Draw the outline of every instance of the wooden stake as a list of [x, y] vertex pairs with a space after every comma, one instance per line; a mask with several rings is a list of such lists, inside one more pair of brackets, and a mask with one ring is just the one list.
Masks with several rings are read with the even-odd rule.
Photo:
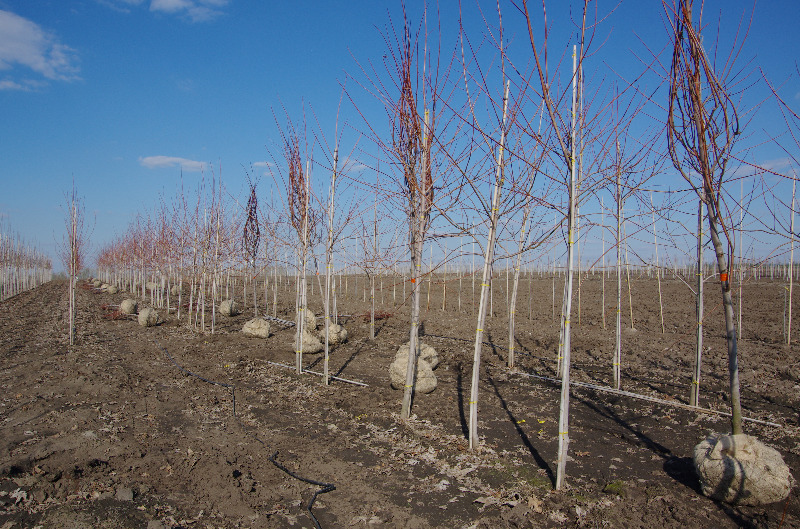
[[703, 340], [703, 324], [704, 316], [703, 287], [704, 285], [702, 261], [703, 263], [703, 201], [700, 199], [698, 207], [697, 257], [696, 316], [697, 325], [696, 330], [696, 345], [695, 358], [690, 398], [690, 404], [694, 406], [698, 406], [699, 398], [702, 356]]

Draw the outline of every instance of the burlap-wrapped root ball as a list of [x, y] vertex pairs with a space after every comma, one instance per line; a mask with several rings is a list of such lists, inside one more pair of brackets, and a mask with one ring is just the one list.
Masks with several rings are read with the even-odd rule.
[[794, 483], [794, 479], [778, 451], [763, 444], [754, 437], [743, 434], [731, 435], [713, 434], [694, 448], [694, 466], [699, 478], [703, 493], [713, 499], [739, 505], [762, 505], [782, 501], [787, 497]]
[[171, 295], [176, 296], [178, 296], [180, 292], [180, 287], [176, 285], [174, 286], [172, 286], [170, 290]]
[[[432, 369], [436, 369], [439, 363], [439, 359], [438, 355], [433, 347], [425, 343], [419, 342], [420, 350], [420, 358], [428, 362], [428, 363]], [[410, 342], [407, 342], [400, 346], [397, 352], [396, 356], [402, 354], [407, 356]]]
[[[438, 357], [432, 347], [420, 343], [421, 355], [417, 360], [416, 365], [415, 391], [422, 393], [430, 393], [436, 389], [437, 385], [437, 379], [433, 371], [433, 367], [426, 359], [422, 357], [422, 353], [428, 348], [428, 357], [436, 357], [436, 363], [438, 366]], [[393, 389], [403, 389], [405, 386], [409, 355], [409, 348], [408, 344], [404, 344], [397, 351], [395, 358], [389, 369], [391, 385]]]
[[[329, 328], [328, 339], [329, 345], [335, 345], [343, 343], [347, 340], [348, 332], [343, 326], [336, 324], [330, 323]], [[324, 344], [325, 338], [325, 329], [323, 324], [319, 333], [319, 341]]]
[[296, 324], [300, 326], [300, 319], [302, 314], [303, 320], [303, 326], [304, 330], [309, 332], [317, 329], [317, 321], [314, 312], [309, 309], [305, 308], [300, 310], [295, 319]]
[[102, 285], [102, 281], [101, 281], [98, 279], [94, 279], [92, 282], [93, 287], [98, 288], [100, 288]]
[[270, 333], [270, 326], [269, 322], [262, 318], [253, 318], [245, 323], [242, 330], [243, 334], [264, 339], [268, 338]]
[[240, 312], [239, 304], [233, 300], [225, 300], [220, 303], [219, 308], [219, 312], [223, 315], [231, 317], [238, 315]]
[[106, 292], [110, 294], [116, 294], [118, 291], [118, 287], [117, 287], [114, 285], [108, 285]]
[[124, 314], [131, 315], [137, 313], [137, 302], [132, 299], [125, 299], [120, 303], [119, 307], [119, 311]]
[[149, 327], [157, 325], [161, 322], [160, 318], [157, 312], [152, 308], [147, 307], [141, 310], [138, 315], [138, 324], [144, 327]]
[[324, 345], [320, 341], [316, 335], [310, 332], [304, 331], [302, 339], [302, 349], [303, 353], [308, 353], [312, 354], [321, 352], [324, 348]]

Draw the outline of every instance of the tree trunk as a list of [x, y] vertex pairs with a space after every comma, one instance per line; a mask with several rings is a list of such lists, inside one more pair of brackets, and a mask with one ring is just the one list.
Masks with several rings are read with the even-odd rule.
[[416, 373], [416, 363], [419, 349], [418, 342], [421, 276], [420, 272], [423, 248], [420, 231], [422, 219], [416, 218], [412, 227], [411, 250], [411, 295], [412, 299], [411, 308], [411, 324], [409, 342], [409, 354], [403, 400], [401, 410], [401, 418], [405, 419], [410, 417]]
[[485, 252], [481, 286], [481, 291], [474, 347], [474, 353], [469, 408], [470, 412], [469, 421], [469, 449], [477, 449], [479, 442], [478, 431], [478, 408], [479, 386], [482, 340], [487, 309], [487, 305], [491, 303], [490, 292], [496, 234], [499, 217], [499, 206], [504, 177], [503, 167], [508, 95], [510, 82], [507, 82], [504, 92], [501, 128], [501, 136], [497, 154], [496, 175], [492, 197], [488, 238]]
[[708, 219], [711, 239], [716, 255], [718, 271], [720, 276], [726, 331], [726, 338], [728, 353], [728, 361], [730, 388], [732, 434], [738, 434], [742, 433], [741, 406], [738, 364], [738, 349], [732, 297], [730, 289], [730, 279], [728, 274], [727, 263], [722, 242], [719, 236], [717, 220], [712, 206], [707, 203]]

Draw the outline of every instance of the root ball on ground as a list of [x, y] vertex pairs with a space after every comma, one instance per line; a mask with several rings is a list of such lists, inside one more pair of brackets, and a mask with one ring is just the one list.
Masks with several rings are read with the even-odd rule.
[[270, 333], [270, 324], [264, 318], [253, 318], [245, 323], [242, 330], [243, 334], [264, 339], [268, 338]]
[[119, 309], [121, 313], [129, 315], [137, 313], [137, 302], [132, 299], [124, 299], [120, 304]]
[[[343, 326], [331, 323], [329, 327], [328, 339], [329, 345], [335, 345], [343, 343], [347, 340], [348, 332]], [[325, 339], [325, 329], [323, 325], [319, 335], [319, 341], [324, 343]]]
[[[428, 363], [433, 370], [439, 365], [439, 358], [437, 353], [433, 347], [423, 342], [419, 342], [420, 355], [419, 358], [428, 362]], [[407, 357], [409, 349], [410, 342], [407, 342], [400, 346], [396, 354], [396, 357], [402, 355]]]
[[301, 315], [303, 318], [303, 325], [305, 331], [312, 331], [317, 329], [317, 321], [314, 312], [309, 309], [305, 308], [300, 310], [296, 316], [295, 321], [299, 327], [301, 319], [300, 321]]
[[704, 494], [713, 499], [739, 505], [763, 505], [784, 500], [788, 495], [794, 483], [793, 477], [778, 451], [765, 445], [754, 437], [744, 434], [731, 435], [713, 434], [695, 447], [693, 461]]
[[157, 325], [161, 322], [160, 317], [157, 312], [153, 309], [148, 307], [140, 311], [138, 317], [138, 324], [144, 327], [149, 327]]
[[325, 348], [318, 338], [318, 337], [310, 332], [304, 331], [302, 338], [302, 349], [303, 353], [309, 353], [311, 354], [320, 352]]
[[219, 308], [219, 312], [223, 315], [231, 317], [238, 315], [240, 312], [239, 306], [237, 302], [233, 300], [225, 300], [220, 303]]
[[[437, 379], [429, 363], [422, 359], [418, 359], [416, 365], [415, 391], [421, 393], [430, 393], [436, 389], [437, 383]], [[392, 389], [404, 389], [406, 381], [406, 375], [408, 367], [408, 354], [403, 355], [398, 354], [389, 369], [391, 385]]]

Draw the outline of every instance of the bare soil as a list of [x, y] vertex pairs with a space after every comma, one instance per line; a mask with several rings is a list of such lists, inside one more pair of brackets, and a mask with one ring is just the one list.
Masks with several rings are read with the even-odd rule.
[[[67, 283], [55, 281], [0, 303], [0, 528], [315, 527], [307, 507], [315, 494], [331, 483], [336, 489], [319, 493], [311, 510], [321, 527], [463, 528], [594, 527], [717, 527], [800, 528], [800, 500], [795, 489], [786, 502], [760, 507], [733, 507], [702, 496], [690, 460], [693, 446], [711, 432], [729, 432], [728, 418], [585, 388], [573, 388], [566, 490], [553, 492], [557, 445], [559, 384], [527, 375], [555, 377], [558, 324], [552, 307], [560, 308], [562, 282], [545, 277], [522, 280], [517, 325], [518, 369], [507, 370], [507, 307], [504, 277], [496, 279], [481, 372], [480, 450], [468, 451], [466, 433], [475, 323], [470, 279], [461, 282], [461, 311], [458, 307], [458, 279], [447, 283], [446, 310], [442, 310], [443, 284], [423, 285], [424, 341], [433, 345], [441, 357], [436, 391], [415, 397], [412, 420], [399, 420], [401, 393], [389, 387], [388, 368], [398, 347], [408, 339], [408, 307], [403, 304], [402, 289], [385, 283], [377, 306], [389, 316], [377, 322], [377, 340], [370, 341], [361, 281], [356, 299], [353, 277], [338, 306], [350, 339], [331, 353], [331, 373], [368, 384], [368, 388], [336, 380], [328, 387], [314, 374], [295, 375], [293, 366], [293, 328], [275, 323], [269, 340], [246, 337], [240, 331], [253, 312], [217, 320], [214, 334], [198, 332], [170, 313], [158, 327], [142, 328], [133, 320], [109, 320], [103, 307], [131, 296], [79, 289], [76, 346], [67, 345]], [[764, 280], [746, 285], [740, 363], [744, 415], [781, 424], [781, 428], [746, 422], [744, 430], [779, 450], [795, 476], [800, 478], [800, 372], [796, 343], [783, 344], [783, 283]], [[657, 285], [654, 279], [633, 278], [633, 331], [627, 301], [623, 307], [623, 390], [684, 404], [688, 401], [696, 322], [692, 292], [679, 280], [663, 281], [665, 333], [661, 332]], [[606, 281], [606, 326], [602, 321], [600, 275], [585, 278], [573, 317], [573, 381], [611, 386], [615, 285]], [[707, 287], [707, 313], [701, 406], [727, 411], [727, 369], [718, 284]], [[293, 285], [279, 290], [278, 318], [293, 319]], [[322, 372], [321, 355], [303, 355], [306, 368]], [[309, 305], [319, 313], [322, 305], [317, 291]]]

